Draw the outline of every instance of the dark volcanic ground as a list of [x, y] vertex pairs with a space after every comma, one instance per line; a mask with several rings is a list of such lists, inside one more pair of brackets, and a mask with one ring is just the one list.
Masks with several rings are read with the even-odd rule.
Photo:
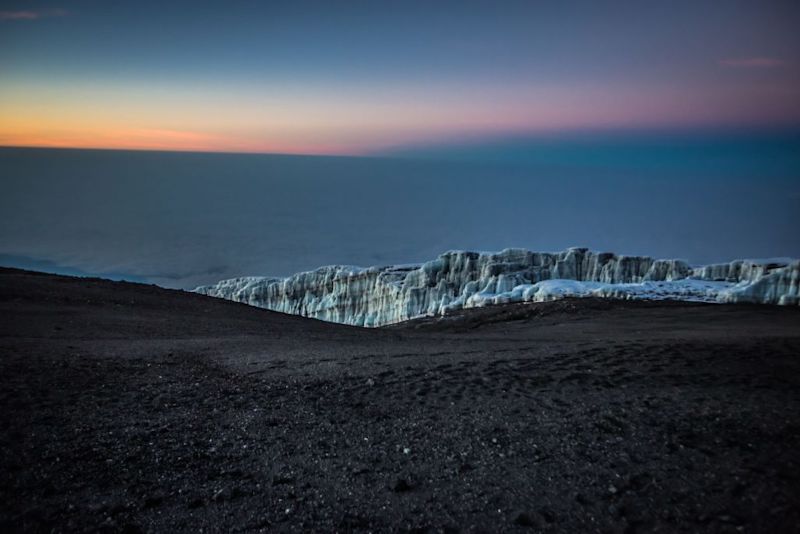
[[95, 530], [146, 531], [353, 530], [621, 532], [677, 531], [800, 532], [800, 310], [772, 307], [637, 303], [584, 300], [477, 310], [442, 320], [425, 320], [379, 330], [363, 330], [278, 314], [202, 296], [141, 285], [0, 270], [0, 531]]

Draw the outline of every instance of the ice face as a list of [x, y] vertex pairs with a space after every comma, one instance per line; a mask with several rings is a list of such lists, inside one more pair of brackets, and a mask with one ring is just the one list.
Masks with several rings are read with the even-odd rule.
[[214, 285], [198, 287], [197, 292], [282, 312], [353, 325], [370, 327], [386, 325], [422, 316], [443, 315], [453, 310], [514, 302], [539, 302], [568, 297], [598, 297], [632, 299], [688, 300], [711, 302], [749, 302], [770, 304], [797, 305], [799, 301], [800, 260], [738, 260], [728, 263], [692, 268], [683, 260], [657, 260], [647, 257], [594, 252], [584, 248], [572, 248], [558, 253], [534, 252], [522, 249], [507, 249], [497, 253], [450, 251], [429, 262], [415, 265], [362, 267], [333, 265], [283, 278], [245, 277], [221, 281]]

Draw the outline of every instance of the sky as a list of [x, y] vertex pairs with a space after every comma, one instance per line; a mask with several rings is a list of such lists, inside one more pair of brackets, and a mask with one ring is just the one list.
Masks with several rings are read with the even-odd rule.
[[800, 2], [757, 0], [499, 2], [495, 1], [315, 2], [148, 2], [0, 0], [0, 145], [352, 155], [380, 154], [407, 147], [577, 131], [640, 130], [752, 130], [798, 127], [800, 119]]

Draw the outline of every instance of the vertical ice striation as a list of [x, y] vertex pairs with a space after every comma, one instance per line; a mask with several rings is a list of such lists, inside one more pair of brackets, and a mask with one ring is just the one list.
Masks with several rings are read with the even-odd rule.
[[747, 302], [798, 305], [798, 282], [800, 262], [789, 260], [764, 261], [740, 260], [729, 263], [692, 268], [683, 260], [657, 260], [647, 257], [592, 252], [585, 248], [572, 248], [558, 253], [534, 252], [522, 249], [507, 249], [497, 253], [451, 251], [423, 264], [363, 268], [352, 266], [329, 266], [283, 278], [247, 277], [225, 280], [210, 286], [199, 287], [194, 291], [282, 312], [359, 326], [379, 326], [427, 315], [445, 314], [451, 310], [511, 302], [541, 301], [572, 296], [698, 300], [717, 302]]
[[750, 260], [731, 262], [731, 268], [728, 272], [728, 276], [738, 283], [731, 288], [721, 293], [718, 300], [722, 302], [738, 302], [761, 303], [785, 305], [800, 305], [800, 260], [794, 260], [784, 264], [777, 262], [768, 262], [758, 265]]

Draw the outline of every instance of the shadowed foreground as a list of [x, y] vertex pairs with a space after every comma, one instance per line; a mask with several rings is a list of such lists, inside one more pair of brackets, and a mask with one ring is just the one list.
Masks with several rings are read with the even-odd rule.
[[283, 315], [198, 295], [134, 284], [62, 277], [2, 269], [0, 279], [0, 530], [110, 530], [114, 531], [281, 530], [518, 530], [638, 532], [661, 531], [779, 532], [800, 530], [800, 310], [772, 307], [583, 300], [471, 310], [443, 319], [417, 321], [379, 330], [365, 330]]

